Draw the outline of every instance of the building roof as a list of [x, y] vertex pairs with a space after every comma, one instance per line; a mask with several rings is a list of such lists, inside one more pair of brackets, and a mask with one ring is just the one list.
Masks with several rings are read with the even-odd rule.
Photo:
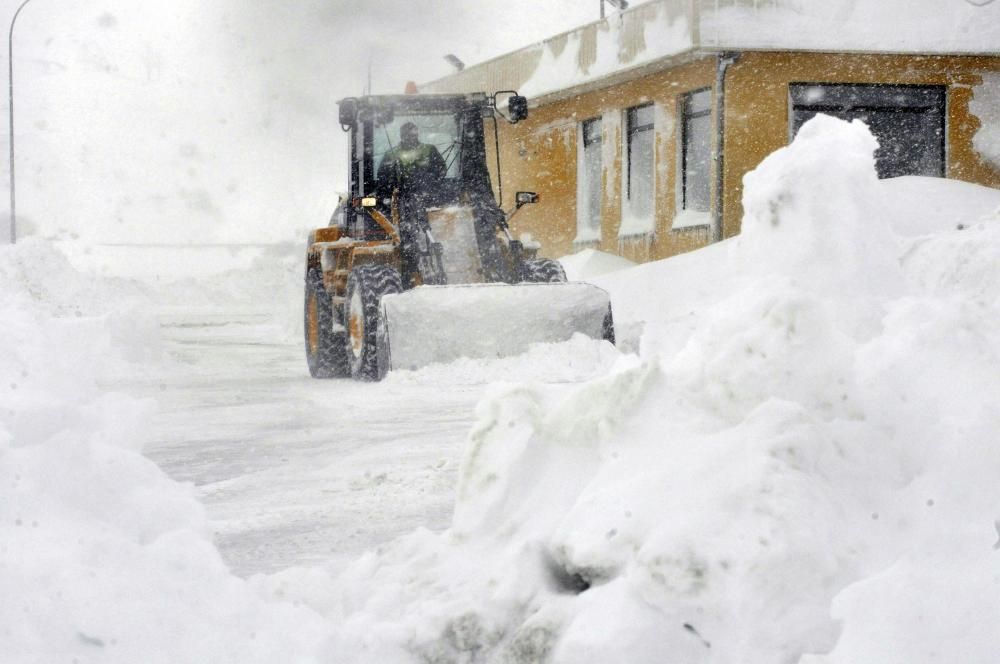
[[704, 53], [731, 50], [779, 50], [845, 52], [936, 54], [1000, 54], [1000, 0], [652, 0], [619, 13], [420, 86], [420, 92], [448, 92], [515, 89], [535, 100], [557, 97], [639, 76], [651, 69], [692, 59]]

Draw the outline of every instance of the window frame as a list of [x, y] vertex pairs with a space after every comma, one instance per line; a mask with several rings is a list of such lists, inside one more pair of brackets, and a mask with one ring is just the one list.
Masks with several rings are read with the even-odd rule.
[[[712, 88], [707, 86], [686, 92], [678, 97], [680, 123], [680, 130], [678, 134], [678, 168], [676, 217], [685, 212], [710, 215], [712, 210], [711, 190], [712, 178], [711, 171], [708, 174], [709, 197], [707, 210], [698, 210], [688, 207], [688, 153], [690, 129], [690, 121], [706, 117], [711, 118], [713, 113]], [[704, 108], [692, 112], [691, 107], [696, 95], [707, 94], [707, 102]], [[711, 161], [711, 122], [709, 122], [709, 153]], [[697, 224], [704, 225], [710, 224], [710, 219], [706, 219], [705, 224]]]
[[[603, 197], [603, 170], [604, 166], [603, 151], [603, 115], [597, 115], [578, 122], [577, 196], [577, 223], [575, 243], [582, 243], [600, 242], [603, 229], [603, 212], [601, 204]], [[590, 183], [587, 174], [586, 149], [596, 144], [598, 147], [599, 181]], [[590, 198], [592, 191], [587, 188], [596, 186], [598, 190], [597, 228], [593, 228], [590, 223], [591, 219]], [[588, 129], [595, 125], [599, 128], [597, 134], [588, 138]]]
[[[632, 162], [633, 136], [648, 131], [653, 133], [652, 150], [653, 173], [651, 175], [654, 185], [651, 192], [654, 216], [655, 216], [655, 113], [653, 102], [646, 102], [625, 109], [626, 130], [625, 135], [626, 158], [624, 171], [625, 183], [623, 200], [632, 202]], [[648, 123], [640, 125], [634, 125], [633, 118], [641, 111], [649, 108], [651, 116]]]
[[[894, 113], [926, 113], [940, 119], [940, 136], [936, 149], [940, 167], [935, 177], [947, 177], [949, 158], [949, 136], [948, 85], [883, 83], [822, 82], [792, 81], [788, 83], [788, 142], [792, 142], [798, 130], [805, 121], [799, 123], [797, 112], [802, 111], [846, 113], [859, 109]], [[832, 99], [823, 103], [812, 103], [807, 99], [809, 88], [823, 88], [832, 93]], [[907, 99], [910, 104], [888, 103], [894, 93]], [[855, 103], [847, 104], [848, 98], [852, 98]]]

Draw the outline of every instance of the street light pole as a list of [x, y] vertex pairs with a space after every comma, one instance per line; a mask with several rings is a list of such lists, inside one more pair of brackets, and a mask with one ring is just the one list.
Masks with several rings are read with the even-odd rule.
[[15, 194], [15, 168], [14, 135], [14, 108], [13, 85], [13, 33], [16, 20], [21, 11], [31, 0], [24, 0], [15, 12], [10, 25], [8, 43], [8, 58], [9, 108], [9, 127], [10, 209], [10, 244], [16, 243], [16, 217]]

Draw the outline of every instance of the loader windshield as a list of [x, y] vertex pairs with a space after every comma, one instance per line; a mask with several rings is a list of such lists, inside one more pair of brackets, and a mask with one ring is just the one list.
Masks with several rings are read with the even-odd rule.
[[487, 162], [483, 119], [493, 112], [484, 97], [471, 99], [458, 95], [434, 96], [375, 97], [364, 100], [355, 131], [356, 139], [352, 154], [352, 168], [356, 168], [355, 196], [374, 195], [384, 208], [395, 190], [405, 197], [416, 196], [423, 207], [441, 207], [455, 204], [467, 197], [483, 205], [496, 204]]
[[458, 177], [460, 160], [460, 119], [453, 113], [442, 113], [428, 114], [417, 115], [397, 114], [391, 122], [375, 128], [373, 139], [373, 155], [376, 166], [381, 167], [387, 154], [401, 146], [401, 129], [408, 124], [415, 124], [419, 137], [419, 142], [433, 147], [443, 158], [446, 168], [445, 177], [453, 179]]

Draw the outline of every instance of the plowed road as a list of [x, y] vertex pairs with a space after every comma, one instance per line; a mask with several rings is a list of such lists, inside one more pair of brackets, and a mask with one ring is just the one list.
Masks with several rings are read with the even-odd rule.
[[220, 550], [236, 573], [243, 575], [327, 562], [339, 566], [387, 540], [421, 525], [438, 531], [449, 525], [457, 465], [482, 386], [422, 384], [414, 377], [371, 384], [342, 380], [317, 381], [308, 377], [300, 344], [290, 343], [266, 314], [216, 315], [203, 311], [174, 311], [160, 316], [165, 343], [166, 368], [151, 375], [127, 380], [129, 391], [154, 398], [159, 404], [145, 452], [174, 479], [193, 483], [207, 510]]

